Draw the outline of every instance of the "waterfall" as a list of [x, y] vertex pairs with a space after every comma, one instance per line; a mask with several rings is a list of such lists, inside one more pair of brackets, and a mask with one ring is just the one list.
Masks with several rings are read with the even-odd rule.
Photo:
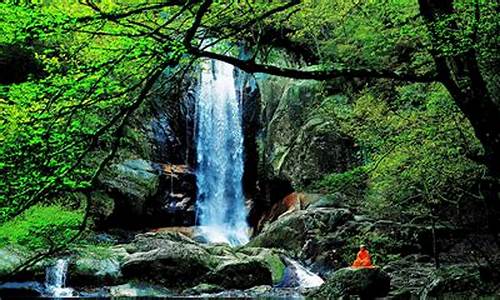
[[321, 286], [325, 282], [322, 278], [310, 271], [304, 267], [296, 261], [286, 257], [282, 257], [287, 266], [285, 273], [282, 280], [276, 287], [297, 287], [303, 289], [312, 288]]
[[58, 259], [55, 265], [47, 268], [46, 273], [45, 287], [47, 292], [49, 296], [56, 297], [69, 297], [73, 296], [73, 289], [65, 287], [66, 276], [68, 265], [68, 261], [65, 259]]
[[222, 62], [212, 60], [204, 63], [196, 103], [196, 126], [195, 131], [196, 141], [197, 163], [196, 177], [197, 183], [197, 203], [196, 214], [201, 233], [208, 242], [219, 243], [228, 243], [232, 245], [240, 245], [248, 242], [247, 223], [247, 214], [242, 186], [243, 168], [244, 163], [243, 156], [242, 103], [236, 88], [234, 74], [235, 70], [233, 66]]

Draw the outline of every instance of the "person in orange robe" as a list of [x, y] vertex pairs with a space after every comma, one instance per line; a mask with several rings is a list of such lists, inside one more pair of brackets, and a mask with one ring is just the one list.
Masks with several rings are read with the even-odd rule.
[[360, 251], [358, 252], [356, 260], [353, 262], [352, 267], [355, 268], [373, 268], [371, 257], [365, 245], [360, 245]]

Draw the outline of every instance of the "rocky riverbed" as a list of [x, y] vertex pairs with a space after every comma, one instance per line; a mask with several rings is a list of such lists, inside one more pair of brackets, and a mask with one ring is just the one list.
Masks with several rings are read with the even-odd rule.
[[[474, 297], [495, 294], [498, 288], [498, 280], [485, 263], [446, 263], [437, 270], [430, 257], [420, 253], [409, 254], [372, 269], [352, 269], [348, 266], [355, 253], [348, 243], [348, 237], [368, 224], [377, 225], [352, 213], [349, 209], [312, 205], [307, 209], [294, 212], [266, 225], [263, 231], [244, 246], [234, 248], [224, 244], [205, 244], [197, 241], [195, 235], [164, 230], [134, 234], [128, 242], [111, 235], [100, 236], [100, 242], [77, 247], [58, 258], [67, 261], [64, 286], [73, 288], [71, 295], [84, 297], [95, 296], [115, 297], [124, 296], [188, 296], [233, 297], [337, 298], [350, 295], [388, 297], [396, 299], [404, 299], [410, 297], [437, 297], [451, 295]], [[9, 272], [30, 255], [24, 249], [6, 248], [0, 250], [0, 277], [4, 283], [0, 287], [0, 296], [47, 296], [46, 274], [59, 260], [46, 258], [28, 270], [12, 277]], [[321, 276], [319, 284], [310, 286], [302, 285], [308, 281], [297, 277], [306, 272], [298, 269], [297, 265], [306, 267]], [[379, 225], [378, 230], [389, 230], [393, 224]], [[310, 282], [318, 282], [316, 277]]]

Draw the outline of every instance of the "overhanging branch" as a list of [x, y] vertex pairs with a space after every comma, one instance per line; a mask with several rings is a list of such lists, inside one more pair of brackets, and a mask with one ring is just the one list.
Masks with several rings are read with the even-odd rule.
[[366, 68], [339, 68], [326, 70], [310, 71], [303, 70], [256, 63], [254, 60], [243, 60], [233, 57], [208, 51], [201, 50], [191, 46], [187, 51], [194, 56], [214, 59], [228, 63], [233, 65], [248, 73], [262, 73], [296, 79], [321, 80], [328, 80], [338, 78], [368, 78], [391, 79], [403, 81], [428, 83], [439, 81], [439, 77], [434, 73], [423, 74], [403, 73], [391, 70], [381, 70]]

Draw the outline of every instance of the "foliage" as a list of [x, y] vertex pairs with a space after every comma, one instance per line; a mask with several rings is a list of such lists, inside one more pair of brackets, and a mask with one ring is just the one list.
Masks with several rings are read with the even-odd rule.
[[[76, 18], [90, 11], [75, 3], [61, 7], [59, 1], [54, 1], [37, 9], [3, 2], [0, 7], [3, 13], [0, 44], [12, 47], [19, 45], [34, 53], [36, 61], [43, 69], [44, 77], [3, 86], [0, 93], [0, 223], [19, 213], [39, 201], [61, 195], [63, 191], [87, 188], [99, 156], [89, 154], [109, 145], [113, 131], [121, 117], [123, 109], [137, 94], [141, 83], [147, 78], [149, 70], [157, 64], [155, 57], [156, 46], [145, 40], [138, 42], [132, 38], [124, 36], [103, 36], [97, 37], [75, 31]], [[93, 24], [86, 29], [98, 26], [116, 30], [111, 25]], [[143, 71], [131, 73], [129, 70], [137, 66]]]
[[31, 250], [46, 250], [50, 247], [65, 245], [74, 237], [78, 230], [82, 220], [82, 213], [79, 211], [71, 211], [58, 206], [33, 206], [22, 214], [14, 219], [4, 223], [0, 227], [0, 247], [16, 244], [26, 247]]
[[426, 220], [426, 216], [454, 203], [470, 198], [470, 192], [474, 190], [484, 171], [483, 167], [465, 157], [481, 154], [482, 149], [469, 125], [443, 88], [437, 85], [414, 84], [399, 86], [389, 94], [386, 86], [376, 86], [365, 89], [351, 95], [353, 102], [349, 105], [340, 97], [329, 97], [323, 105], [331, 109], [324, 110], [328, 117], [336, 119], [347, 134], [353, 135], [361, 150], [363, 161], [361, 166], [340, 174], [330, 174], [310, 188], [331, 192], [342, 192], [359, 205], [359, 199], [365, 197], [362, 206], [368, 214], [409, 222], [417, 218], [421, 222]]
[[313, 183], [309, 188], [315, 189], [320, 191], [324, 193], [328, 193], [341, 192], [347, 196], [352, 201], [358, 202], [363, 199], [366, 191], [367, 185], [367, 175], [365, 166], [359, 166], [361, 167], [356, 167], [343, 173], [334, 173], [326, 176], [317, 182]]
[[[0, 63], [18, 52], [29, 58], [26, 63], [32, 64], [23, 78], [0, 86], [0, 220], [2, 243], [23, 243], [40, 249], [52, 242], [53, 235], [63, 243], [81, 215], [79, 211], [71, 212], [60, 206], [39, 206], [64, 198], [65, 207], [80, 209], [79, 200], [66, 194], [88, 189], [100, 164], [118, 137], [126, 131], [129, 143], [139, 140], [131, 130], [121, 128], [120, 121], [126, 121], [125, 112], [137, 109], [134, 104], [153, 71], [170, 66], [164, 73], [169, 76], [177, 70], [190, 67], [198, 54], [188, 46], [221, 54], [241, 55], [241, 40], [252, 48], [246, 55], [250, 62], [283, 63], [275, 48], [283, 48], [314, 64], [309, 70], [360, 68], [426, 74], [433, 71], [434, 59], [473, 51], [477, 53], [491, 93], [498, 103], [498, 2], [482, 0], [454, 0], [454, 13], [441, 17], [429, 28], [419, 14], [418, 0], [356, 1], [323, 0], [285, 1], [214, 1], [198, 19], [206, 1], [189, 1], [183, 6], [174, 1], [145, 1], [126, 0], [74, 1], [70, 0], [30, 1], [7, 0], [0, 3]], [[311, 188], [328, 192], [342, 192], [353, 198], [366, 213], [408, 222], [418, 222], [459, 201], [465, 201], [476, 193], [485, 168], [469, 159], [484, 153], [469, 123], [441, 84], [416, 84], [351, 78], [326, 82], [320, 86], [325, 100], [310, 110], [354, 138], [360, 149], [361, 166], [341, 174], [332, 174], [313, 184]], [[459, 30], [448, 25], [453, 22], [460, 24]], [[52, 229], [59, 229], [59, 237]], [[295, 108], [303, 109], [298, 102]]]

